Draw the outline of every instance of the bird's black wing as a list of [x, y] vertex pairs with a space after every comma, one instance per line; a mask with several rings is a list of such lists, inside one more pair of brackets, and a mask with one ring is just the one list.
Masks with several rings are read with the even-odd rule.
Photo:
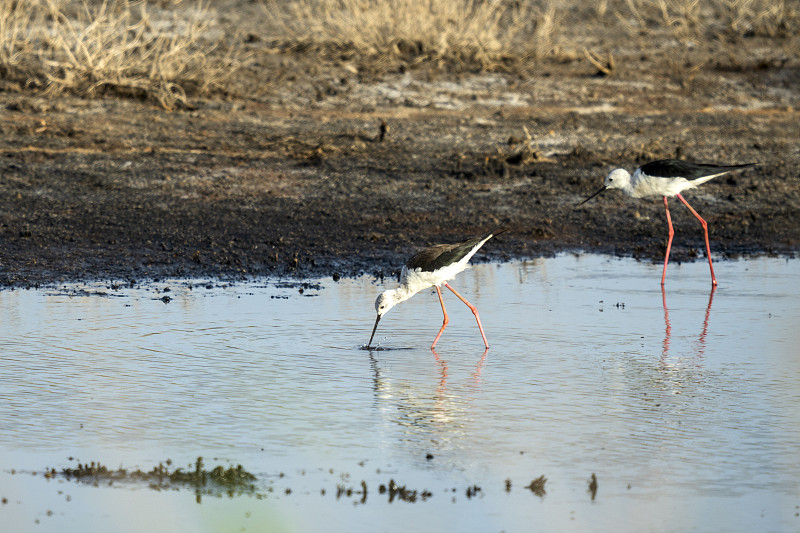
[[467, 255], [477, 246], [483, 241], [506, 230], [504, 229], [498, 229], [483, 236], [472, 238], [457, 244], [437, 244], [424, 249], [409, 259], [406, 265], [409, 270], [420, 269], [426, 272], [431, 272], [439, 269], [459, 261]]
[[641, 171], [648, 176], [669, 178], [680, 177], [690, 180], [753, 166], [756, 164], [723, 165], [696, 163], [674, 159], [665, 159], [647, 163], [640, 167]]

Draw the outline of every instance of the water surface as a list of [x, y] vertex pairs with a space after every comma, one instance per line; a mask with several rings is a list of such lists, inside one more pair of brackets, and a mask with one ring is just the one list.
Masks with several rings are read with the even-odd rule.
[[[435, 291], [424, 291], [384, 316], [375, 338], [380, 350], [362, 350], [374, 322], [374, 298], [393, 283], [366, 278], [301, 285], [268, 282], [227, 286], [209, 282], [176, 281], [138, 288], [109, 289], [105, 285], [0, 292], [0, 498], [0, 518], [15, 531], [321, 531], [336, 523], [339, 530], [500, 531], [680, 531], [786, 531], [800, 528], [800, 261], [768, 258], [714, 264], [720, 285], [712, 293], [706, 263], [670, 265], [665, 292], [660, 289], [660, 266], [599, 256], [564, 256], [528, 262], [478, 265], [460, 275], [452, 285], [478, 307], [491, 348], [486, 353], [471, 311], [444, 290], [451, 321], [433, 353], [429, 347], [442, 322]], [[254, 494], [196, 497], [191, 489], [156, 491], [135, 482], [110, 487], [42, 477], [44, 467], [74, 467], [78, 461], [146, 469], [168, 458], [188, 467], [200, 455], [207, 464], [240, 464], [258, 477]], [[378, 488], [392, 481], [418, 493], [416, 504], [392, 499]], [[524, 488], [541, 475], [546, 476], [543, 495]], [[599, 483], [593, 500], [587, 485], [593, 472]]]

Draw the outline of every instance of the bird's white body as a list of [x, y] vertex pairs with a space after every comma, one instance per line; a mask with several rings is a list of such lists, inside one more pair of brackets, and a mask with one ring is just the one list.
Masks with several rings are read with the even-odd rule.
[[410, 268], [405, 264], [402, 269], [399, 288], [385, 291], [377, 298], [375, 305], [379, 315], [383, 315], [393, 306], [410, 298], [420, 291], [430, 287], [439, 287], [445, 282], [450, 280], [469, 267], [468, 263], [471, 258], [492, 236], [492, 234], [481, 241], [466, 255], [457, 262], [451, 264], [433, 271], [426, 271], [421, 268]]
[[626, 169], [619, 168], [610, 172], [606, 178], [604, 184], [607, 189], [619, 189], [629, 196], [635, 198], [658, 197], [675, 197], [684, 190], [693, 188], [727, 172], [705, 176], [692, 180], [681, 177], [667, 177], [651, 176], [644, 173], [641, 168], [637, 168], [632, 176]]
[[407, 266], [404, 266], [401, 273], [401, 282], [400, 289], [410, 293], [409, 297], [424, 289], [435, 286], [441, 286], [442, 283], [452, 279], [458, 274], [468, 268], [468, 263], [469, 257], [458, 262], [433, 272], [427, 272], [418, 268], [410, 270]]

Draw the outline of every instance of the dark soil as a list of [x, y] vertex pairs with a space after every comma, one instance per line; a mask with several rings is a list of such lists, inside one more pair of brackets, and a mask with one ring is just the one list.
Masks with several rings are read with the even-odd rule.
[[[684, 77], [667, 58], [617, 52], [615, 74], [602, 78], [591, 64], [581, 59], [545, 61], [537, 72], [528, 75], [450, 72], [420, 66], [363, 78], [344, 62], [318, 65], [318, 59], [288, 52], [261, 63], [265, 85], [192, 101], [195, 108], [168, 112], [148, 102], [110, 95], [92, 100], [69, 96], [53, 98], [7, 87], [0, 91], [0, 286], [32, 286], [82, 280], [143, 281], [173, 277], [247, 279], [264, 276], [320, 277], [394, 274], [410, 253], [427, 244], [458, 241], [506, 222], [509, 231], [488, 244], [478, 257], [502, 260], [550, 255], [562, 252], [598, 252], [662, 261], [667, 238], [662, 200], [632, 200], [613, 190], [576, 210], [575, 205], [597, 189], [610, 169], [665, 157], [723, 163], [760, 163], [756, 168], [721, 177], [684, 196], [709, 223], [713, 253], [731, 257], [758, 254], [796, 255], [800, 246], [800, 63], [795, 59], [769, 62], [758, 58], [733, 64], [710, 56], [692, 60], [703, 67]], [[674, 227], [673, 261], [703, 258], [702, 227], [679, 202], [671, 202]]]

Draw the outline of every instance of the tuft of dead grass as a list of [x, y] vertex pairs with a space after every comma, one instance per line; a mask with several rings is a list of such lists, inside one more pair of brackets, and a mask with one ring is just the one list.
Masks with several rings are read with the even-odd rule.
[[783, 0], [712, 0], [726, 31], [738, 36], [749, 35], [754, 35], [766, 37], [786, 37], [797, 34], [800, 29], [800, 3]]
[[628, 10], [634, 21], [632, 28], [621, 12], [617, 14], [621, 21], [632, 30], [641, 30], [649, 27], [660, 26], [669, 28], [678, 41], [723, 35], [736, 38], [751, 35], [778, 38], [791, 36], [800, 30], [800, 6], [795, 2], [783, 0], [625, 0]]
[[465, 70], [504, 70], [535, 62], [553, 51], [558, 23], [558, 12], [552, 0], [539, 7], [530, 2], [463, 0], [407, 0], [400, 2], [389, 0], [291, 0], [288, 4], [274, 0], [262, 0], [264, 8], [276, 29], [275, 34], [266, 37], [282, 46], [300, 50], [312, 50], [346, 56], [356, 54], [375, 62], [413, 64], [430, 60]]
[[[649, 27], [665, 27], [669, 29], [677, 40], [683, 42], [689, 39], [697, 38], [704, 30], [705, 21], [701, 8], [703, 7], [700, 0], [626, 0], [626, 4], [635, 21], [635, 26], [632, 30], [643, 30]], [[622, 13], [616, 13], [621, 21], [625, 22]]]
[[171, 11], [150, 7], [147, 1], [119, 0], [106, 0], [90, 3], [85, 0], [5, 0], [0, 3], [0, 72], [6, 81], [55, 93], [68, 92], [90, 96], [110, 90], [121, 93], [153, 99], [168, 109], [181, 105], [188, 106], [187, 96], [224, 88], [229, 77], [235, 72], [238, 60], [236, 50], [220, 51], [221, 37], [211, 37], [215, 21], [214, 12], [201, 0], [189, 7]]

